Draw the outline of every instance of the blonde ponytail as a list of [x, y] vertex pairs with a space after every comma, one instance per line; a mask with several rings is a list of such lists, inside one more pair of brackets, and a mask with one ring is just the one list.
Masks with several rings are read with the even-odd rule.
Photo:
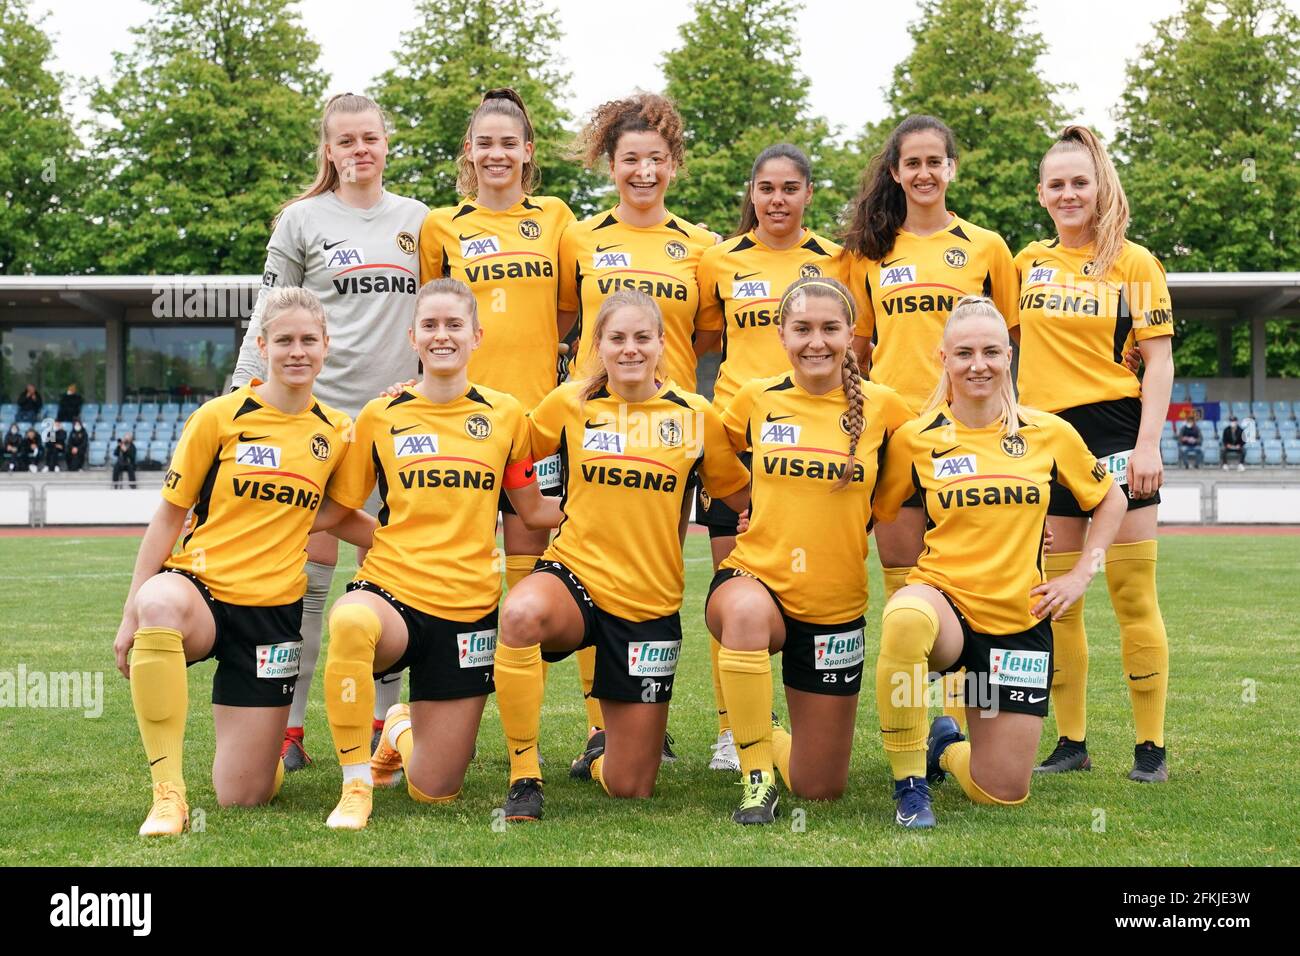
[[1040, 182], [1042, 177], [1043, 163], [1053, 153], [1065, 151], [1080, 151], [1088, 155], [1094, 167], [1097, 183], [1096, 216], [1094, 223], [1094, 236], [1093, 277], [1099, 282], [1104, 280], [1121, 255], [1130, 218], [1129, 205], [1117, 172], [1104, 146], [1091, 129], [1081, 125], [1071, 125], [1064, 128], [1057, 140], [1048, 150], [1040, 164]]

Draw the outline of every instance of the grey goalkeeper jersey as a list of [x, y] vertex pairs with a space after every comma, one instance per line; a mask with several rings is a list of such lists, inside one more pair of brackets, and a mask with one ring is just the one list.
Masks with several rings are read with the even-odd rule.
[[294, 203], [283, 211], [270, 238], [261, 289], [233, 375], [234, 386], [246, 384], [252, 377], [265, 378], [265, 368], [256, 345], [265, 298], [270, 288], [301, 285], [319, 296], [327, 315], [328, 357], [313, 390], [317, 398], [356, 417], [364, 405], [389, 385], [416, 376], [418, 361], [406, 337], [419, 285], [418, 237], [428, 209], [422, 202], [384, 192], [378, 204], [365, 211], [345, 205], [331, 192]]

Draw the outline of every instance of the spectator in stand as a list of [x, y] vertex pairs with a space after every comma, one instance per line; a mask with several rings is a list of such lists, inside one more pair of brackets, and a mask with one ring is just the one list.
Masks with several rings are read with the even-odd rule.
[[84, 399], [78, 392], [76, 382], [68, 386], [65, 394], [60, 397], [57, 417], [62, 422], [70, 422], [80, 418]]
[[40, 437], [34, 428], [29, 427], [23, 437], [20, 448], [19, 471], [37, 472], [42, 460], [42, 443]]
[[28, 383], [25, 388], [24, 392], [20, 393], [17, 399], [18, 412], [17, 421], [33, 422], [39, 419], [42, 409], [42, 399], [34, 384]]
[[121, 479], [124, 472], [128, 475], [132, 489], [136, 488], [136, 447], [133, 441], [133, 433], [127, 432], [118, 441], [113, 453], [114, 457], [114, 463], [112, 480], [114, 488], [121, 487]]
[[[1203, 461], [1204, 456], [1200, 431], [1195, 421], [1187, 419], [1180, 428], [1178, 433], [1179, 447], [1179, 461], [1181, 468], [1194, 467], [1199, 469]], [[1189, 463], [1195, 461], [1194, 465]]]
[[64, 428], [62, 421], [56, 421], [46, 440], [43, 471], [59, 472], [65, 458], [67, 449], [67, 432]]
[[1237, 461], [1237, 470], [1244, 471], [1245, 434], [1235, 415], [1229, 417], [1229, 423], [1222, 433], [1222, 469], [1227, 470], [1229, 466], [1229, 456], [1235, 457]]
[[68, 434], [66, 450], [68, 471], [80, 471], [86, 464], [89, 436], [78, 417], [73, 422], [72, 426]]
[[12, 472], [18, 469], [18, 462], [21, 455], [22, 435], [18, 428], [17, 424], [11, 424], [4, 438], [3, 453], [3, 459], [5, 470]]

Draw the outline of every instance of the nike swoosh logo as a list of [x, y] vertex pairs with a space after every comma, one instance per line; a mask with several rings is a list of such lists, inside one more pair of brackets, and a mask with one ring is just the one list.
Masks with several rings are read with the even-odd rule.
[[1129, 674], [1129, 679], [1135, 681], [1147, 679], [1151, 677], [1156, 676], [1160, 672], [1152, 672], [1152, 673], [1140, 676]]
[[389, 684], [401, 680], [402, 675], [400, 673], [386, 676], [379, 679], [379, 683], [384, 684]]
[[884, 267], [888, 267], [898, 262], [902, 261], [905, 257], [898, 257], [894, 259], [887, 261], [882, 261], [881, 264], [882, 268]]
[[918, 814], [914, 814], [905, 817], [900, 812], [896, 814], [896, 818], [899, 823], [905, 825], [909, 825], [916, 819]]
[[591, 692], [584, 692], [583, 695], [584, 699], [589, 699], [591, 696]]
[[619, 247], [622, 244], [613, 244], [605, 246], [597, 245], [595, 247], [595, 253], [602, 253], [607, 250]]
[[593, 423], [589, 420], [586, 420], [585, 425], [588, 428], [599, 428], [606, 427], [612, 424], [612, 422]]
[[361, 745], [357, 745], [350, 748], [342, 749], [340, 751], [341, 754], [346, 754], [359, 749]]
[[257, 436], [248, 436], [241, 432], [238, 437], [239, 442], [252, 442], [262, 440], [270, 437], [269, 435]]
[[1036, 268], [1052, 260], [1039, 260], [1035, 259], [1032, 263], [1031, 268]]
[[757, 275], [760, 274], [758, 271], [743, 275], [738, 273], [734, 273], [734, 277], [735, 281], [742, 281]]
[[728, 711], [724, 710], [718, 710], [717, 713], [720, 716], [726, 715]]
[[1046, 699], [1046, 695], [1035, 697], [1031, 694], [1028, 697], [1028, 702], [1035, 704], [1043, 701]]
[[743, 743], [737, 742], [737, 747], [742, 750], [747, 749], [755, 744], [759, 741], [752, 741], [748, 743]]
[[764, 420], [770, 423], [791, 418], [795, 416], [791, 414], [779, 416], [774, 416], [769, 412]]
[[530, 479], [534, 477], [535, 471], [534, 467], [530, 466], [525, 470], [524, 475], [525, 479]]
[[932, 451], [930, 456], [934, 459], [937, 459], [946, 455], [960, 448], [962, 446], [958, 445], [943, 451]]
[[390, 433], [393, 435], [398, 435], [417, 427], [417, 425], [411, 425], [399, 429], [395, 426], [390, 426]]
[[846, 684], [851, 683], [861, 676], [861, 672], [857, 672], [857, 673], [851, 676], [846, 676], [844, 682]]
[[515, 749], [515, 755], [521, 755], [529, 750], [534, 749], [531, 745], [521, 749]]
[[149, 765], [152, 766], [164, 759], [166, 759], [166, 755], [163, 756], [155, 759], [156, 760], [150, 761]]
[[344, 240], [340, 240], [332, 243], [327, 242], [323, 242], [322, 246], [325, 251], [328, 251], [337, 246], [347, 241], [346, 237]]
[[474, 238], [483, 234], [482, 231], [481, 231], [468, 235], [458, 234], [458, 238], [462, 241], [468, 241]]

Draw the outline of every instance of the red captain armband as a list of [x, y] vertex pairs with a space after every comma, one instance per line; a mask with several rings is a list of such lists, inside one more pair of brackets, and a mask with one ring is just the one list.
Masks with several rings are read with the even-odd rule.
[[515, 463], [507, 465], [504, 472], [503, 487], [508, 490], [518, 489], [534, 482], [536, 478], [534, 463], [530, 456]]

